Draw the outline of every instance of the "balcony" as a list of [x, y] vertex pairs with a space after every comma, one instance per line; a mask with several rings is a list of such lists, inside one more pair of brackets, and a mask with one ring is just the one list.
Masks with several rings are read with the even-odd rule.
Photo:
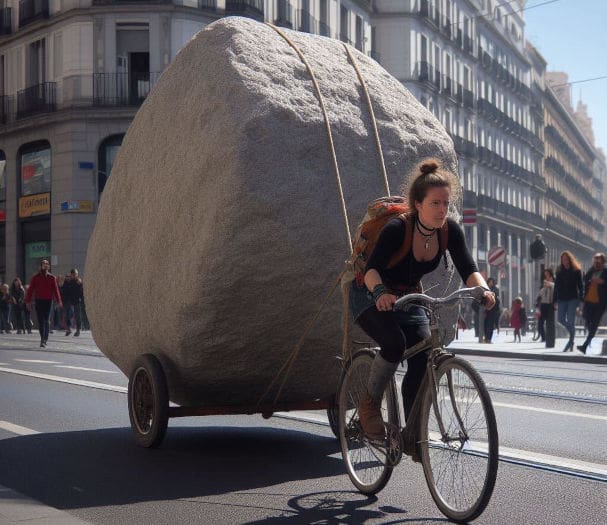
[[2, 8], [0, 11], [0, 36], [12, 34], [12, 8]]
[[320, 21], [318, 23], [318, 29], [319, 35], [329, 37], [331, 37], [331, 33], [330, 26], [324, 22]]
[[274, 21], [276, 26], [285, 27], [291, 29], [293, 28], [293, 22], [292, 7], [288, 0], [277, 0], [277, 17]]
[[247, 17], [263, 22], [264, 18], [264, 4], [263, 0], [226, 0], [225, 7], [225, 11], [226, 15], [235, 15]]
[[417, 80], [423, 82], [431, 82], [431, 75], [430, 73], [432, 69], [429, 63], [425, 61], [417, 62], [416, 71], [417, 69]]
[[159, 77], [159, 73], [141, 73], [137, 74], [119, 73], [98, 73], [93, 75], [93, 98], [92, 102], [94, 106], [138, 106], [142, 104]]
[[56, 82], [45, 82], [27, 88], [17, 92], [17, 113], [16, 118], [19, 119], [37, 114], [55, 111], [56, 107]]
[[21, 0], [19, 3], [19, 27], [25, 26], [35, 21], [49, 18], [49, 0]]

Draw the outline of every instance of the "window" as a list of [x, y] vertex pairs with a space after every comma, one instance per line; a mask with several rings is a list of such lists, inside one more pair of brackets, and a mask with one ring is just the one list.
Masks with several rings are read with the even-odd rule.
[[111, 173], [115, 159], [125, 134], [119, 134], [107, 137], [100, 145], [98, 155], [98, 164], [99, 168], [98, 175], [98, 196], [99, 198]]
[[44, 141], [23, 147], [20, 151], [20, 174], [21, 196], [50, 192], [51, 188], [51, 150], [48, 142]]
[[56, 33], [53, 40], [53, 78], [56, 80], [61, 78], [63, 73], [63, 63], [62, 59], [63, 55], [62, 42], [62, 33]]
[[349, 42], [349, 11], [342, 5], [340, 5], [340, 39], [345, 42]]

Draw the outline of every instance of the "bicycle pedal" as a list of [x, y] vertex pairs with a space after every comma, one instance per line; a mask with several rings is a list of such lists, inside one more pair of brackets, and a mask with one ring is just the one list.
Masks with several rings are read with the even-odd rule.
[[391, 424], [386, 424], [386, 465], [394, 467], [401, 461], [403, 452], [403, 445], [401, 433], [398, 427]]

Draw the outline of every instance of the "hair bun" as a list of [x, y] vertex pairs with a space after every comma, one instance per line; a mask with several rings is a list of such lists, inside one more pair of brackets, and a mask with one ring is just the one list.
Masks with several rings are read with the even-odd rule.
[[431, 160], [433, 161], [427, 161], [421, 164], [419, 168], [422, 175], [426, 175], [432, 173], [434, 173], [439, 168], [439, 164], [435, 161]]

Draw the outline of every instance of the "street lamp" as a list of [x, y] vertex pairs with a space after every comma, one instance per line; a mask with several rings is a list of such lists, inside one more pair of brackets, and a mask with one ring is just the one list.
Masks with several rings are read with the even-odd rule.
[[[544, 259], [546, 254], [547, 249], [542, 239], [542, 235], [537, 233], [535, 240], [531, 243], [530, 248], [530, 256], [533, 261], [537, 262]], [[542, 285], [543, 281], [544, 265], [545, 264], [541, 263], [540, 268], [540, 285]]]

